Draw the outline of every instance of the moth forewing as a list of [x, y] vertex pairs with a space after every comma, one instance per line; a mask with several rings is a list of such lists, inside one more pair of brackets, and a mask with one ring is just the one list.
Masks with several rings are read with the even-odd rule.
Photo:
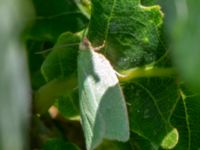
[[115, 139], [121, 141], [127, 141], [129, 137], [129, 128], [127, 111], [124, 97], [117, 77], [115, 71], [108, 60], [102, 55], [94, 51], [90, 51], [92, 52], [94, 57], [93, 58], [95, 68], [95, 72], [100, 76], [100, 80], [96, 85], [96, 95], [99, 96], [99, 111], [102, 115], [105, 123], [105, 129], [106, 129], [105, 133], [104, 138], [113, 139]]
[[[100, 144], [103, 138], [105, 127], [103, 120], [101, 118], [103, 117], [95, 117], [102, 114], [97, 114], [98, 106], [98, 99], [96, 96], [95, 91], [95, 85], [98, 79], [93, 71], [93, 67], [92, 63], [91, 58], [92, 57], [89, 49], [86, 51], [80, 51], [78, 59], [78, 71], [79, 87], [80, 107], [82, 123], [82, 125], [85, 137], [87, 150], [89, 150], [93, 149], [94, 145], [96, 146], [96, 145]], [[100, 127], [95, 126], [95, 122], [98, 122], [99, 126]], [[94, 132], [94, 128], [98, 129], [99, 132]]]
[[78, 73], [79, 85], [80, 105], [82, 124], [86, 140], [86, 145], [88, 150], [91, 150], [95, 148], [101, 143], [104, 138], [122, 141], [127, 141], [129, 138], [129, 127], [127, 111], [124, 97], [120, 87], [118, 79], [116, 75], [115, 71], [108, 60], [102, 55], [94, 51], [90, 44], [87, 44], [90, 46], [85, 45], [84, 50], [80, 49], [78, 60]]

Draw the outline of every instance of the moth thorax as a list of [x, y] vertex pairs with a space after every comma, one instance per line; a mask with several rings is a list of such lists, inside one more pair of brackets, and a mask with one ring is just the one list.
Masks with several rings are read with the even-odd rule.
[[88, 37], [84, 37], [83, 41], [81, 42], [79, 46], [80, 50], [89, 50], [87, 49], [91, 47], [91, 44], [87, 38]]

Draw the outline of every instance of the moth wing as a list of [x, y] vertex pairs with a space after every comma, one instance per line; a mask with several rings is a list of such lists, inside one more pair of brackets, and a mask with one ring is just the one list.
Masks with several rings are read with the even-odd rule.
[[127, 141], [129, 137], [129, 129], [128, 118], [125, 101], [117, 78], [114, 70], [108, 60], [102, 55], [90, 50], [87, 51], [81, 51], [79, 55], [78, 64], [79, 88], [80, 102], [80, 106], [82, 122], [83, 127], [86, 140], [87, 149], [91, 150], [98, 146], [102, 142], [103, 138], [111, 139], [116, 140], [123, 141]]
[[95, 84], [97, 79], [95, 79], [96, 76], [93, 71], [93, 66], [91, 57], [91, 53], [88, 49], [88, 51], [81, 51], [79, 55], [78, 62], [78, 71], [79, 87], [80, 107], [81, 117], [81, 121], [84, 132], [86, 143], [87, 150], [91, 150], [93, 149], [101, 143], [103, 139], [105, 131], [105, 124], [103, 118], [100, 113], [97, 113], [98, 107], [98, 100], [95, 93]]
[[82, 122], [81, 122], [84, 129], [84, 133], [86, 141], [86, 144], [87, 150], [91, 150], [97, 147], [102, 141], [104, 136], [105, 130], [105, 124], [103, 119], [102, 121], [102, 117], [100, 113], [98, 113], [95, 115], [94, 116], [95, 109], [94, 111], [90, 110], [91, 103], [89, 101], [95, 100], [93, 99], [88, 99], [84, 92], [82, 94], [80, 100], [82, 101], [80, 102], [81, 108], [81, 114]]
[[121, 141], [127, 141], [129, 138], [129, 124], [127, 110], [125, 100], [115, 71], [108, 60], [102, 55], [93, 51], [94, 66], [96, 74], [98, 74], [100, 79], [98, 83], [96, 83], [96, 96], [100, 98], [101, 98], [98, 107], [98, 111], [101, 115], [102, 116], [105, 123], [105, 129], [104, 138], [116, 140]]

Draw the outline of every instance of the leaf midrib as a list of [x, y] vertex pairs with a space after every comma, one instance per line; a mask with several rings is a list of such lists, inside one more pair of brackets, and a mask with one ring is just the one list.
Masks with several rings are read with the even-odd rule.
[[108, 18], [108, 21], [105, 34], [105, 41], [107, 41], [109, 28], [110, 26], [111, 21], [113, 14], [114, 9], [116, 4], [116, 0], [113, 0], [112, 8], [110, 14]]

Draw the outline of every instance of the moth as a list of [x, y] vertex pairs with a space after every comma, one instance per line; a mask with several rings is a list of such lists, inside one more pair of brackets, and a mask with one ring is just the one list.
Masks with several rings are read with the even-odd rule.
[[83, 42], [80, 45], [80, 49], [78, 57], [78, 71], [79, 93], [81, 118], [81, 120], [86, 142], [86, 146], [87, 150], [93, 150], [105, 139], [115, 140], [120, 141], [127, 141], [129, 138], [129, 126], [127, 110], [125, 100], [115, 71], [109, 61], [101, 54], [95, 51], [103, 47], [93, 48], [91, 44], [87, 38], [84, 38]]

